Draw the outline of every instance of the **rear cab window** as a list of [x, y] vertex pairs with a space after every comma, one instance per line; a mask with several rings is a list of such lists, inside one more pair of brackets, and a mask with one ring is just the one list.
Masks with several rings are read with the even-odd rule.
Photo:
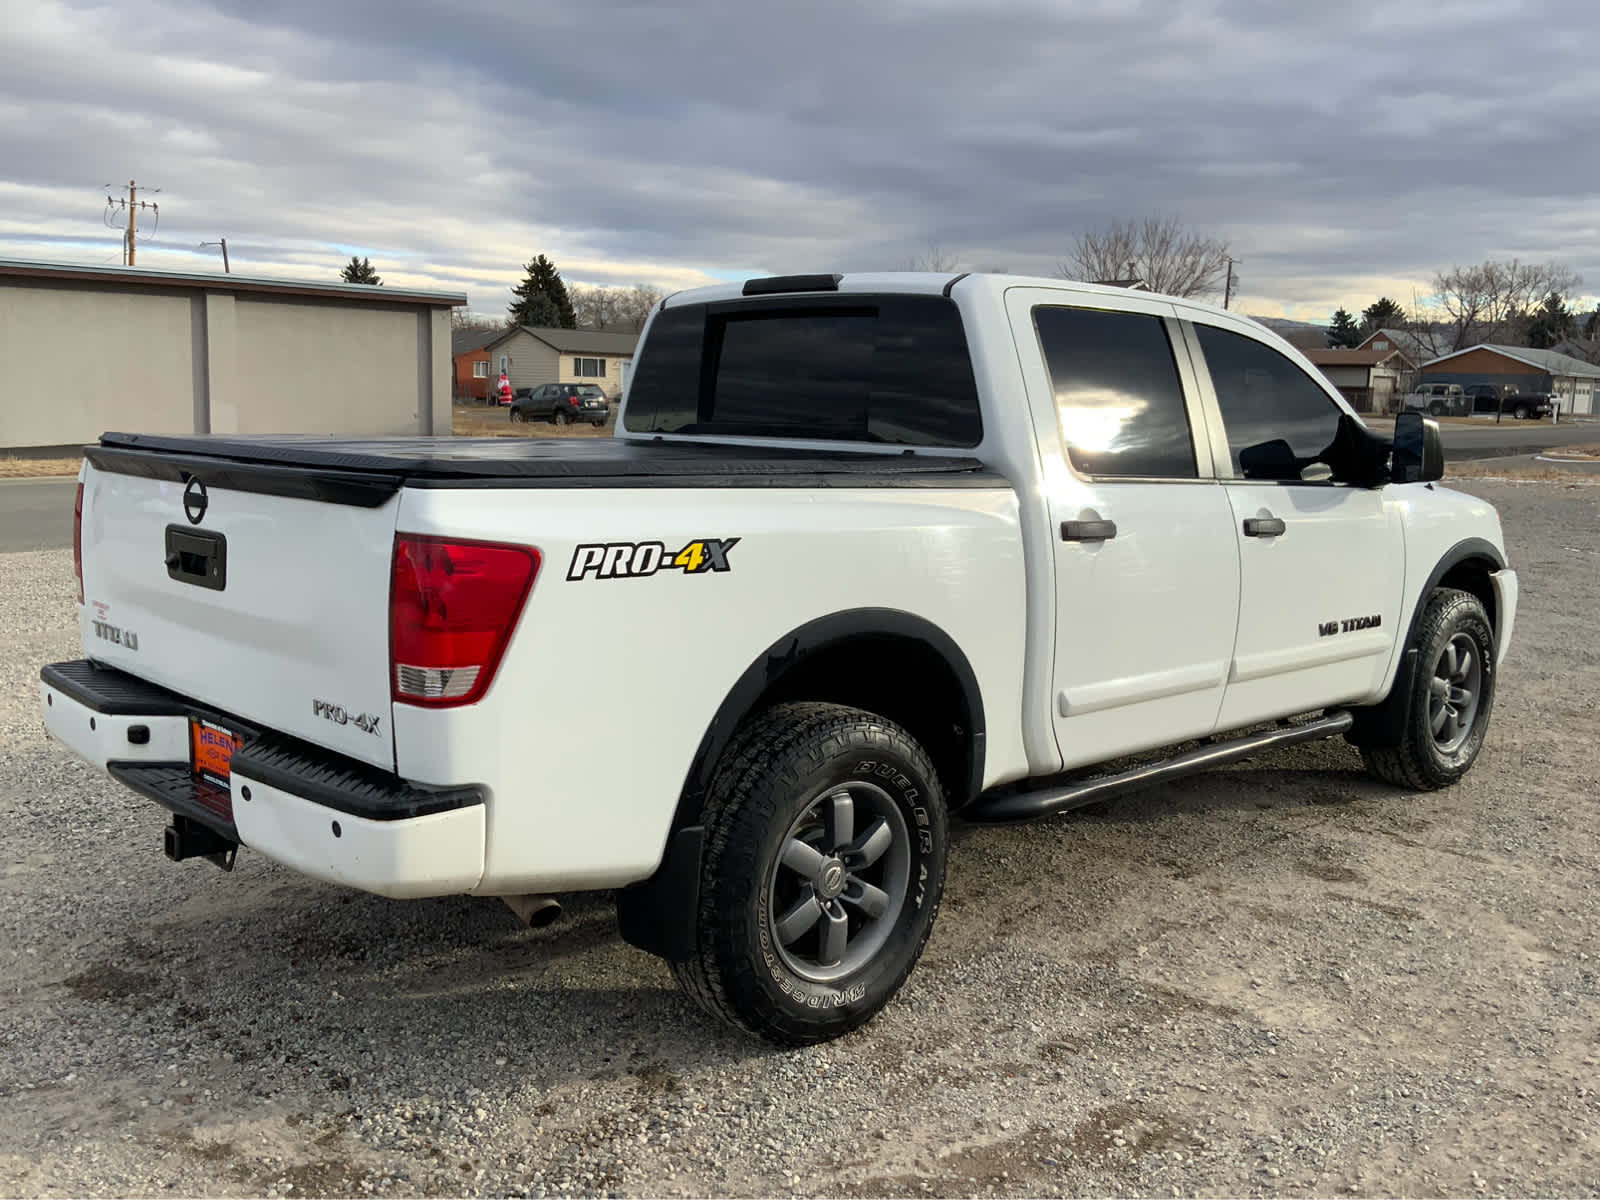
[[980, 406], [964, 329], [955, 303], [941, 296], [844, 294], [832, 296], [684, 305], [657, 313], [630, 384], [623, 428], [628, 432], [808, 439], [951, 448], [973, 448], [983, 439]]

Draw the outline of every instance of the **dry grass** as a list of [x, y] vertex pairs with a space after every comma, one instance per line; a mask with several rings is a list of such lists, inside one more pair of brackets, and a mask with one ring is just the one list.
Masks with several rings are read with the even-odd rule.
[[1581, 459], [1591, 459], [1600, 458], [1600, 443], [1593, 444], [1560, 446], [1542, 451], [1547, 456]]
[[61, 458], [34, 458], [6, 456], [0, 458], [0, 478], [23, 478], [65, 476], [76, 476], [82, 463], [81, 457]]
[[1553, 481], [1584, 484], [1600, 485], [1600, 476], [1547, 463], [1532, 463], [1525, 465], [1507, 465], [1468, 460], [1462, 462], [1446, 464], [1445, 478], [1486, 478]]
[[452, 419], [453, 432], [456, 436], [489, 437], [609, 437], [613, 435], [614, 421], [598, 429], [589, 424], [571, 424], [559, 427], [547, 422], [512, 423], [507, 408], [457, 405], [453, 408]]

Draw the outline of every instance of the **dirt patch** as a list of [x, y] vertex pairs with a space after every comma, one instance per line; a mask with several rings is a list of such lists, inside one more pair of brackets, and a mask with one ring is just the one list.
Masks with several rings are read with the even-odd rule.
[[154, 976], [124, 969], [113, 964], [101, 964], [62, 980], [62, 985], [76, 997], [83, 1000], [128, 1003], [137, 1006], [148, 1003], [153, 994], [160, 990], [160, 982]]

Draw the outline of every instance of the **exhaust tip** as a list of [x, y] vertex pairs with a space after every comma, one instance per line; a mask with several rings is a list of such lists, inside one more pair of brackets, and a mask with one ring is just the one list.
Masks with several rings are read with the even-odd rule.
[[562, 915], [563, 909], [560, 901], [550, 894], [522, 894], [502, 897], [503, 901], [520, 920], [531, 929], [543, 928], [553, 923]]

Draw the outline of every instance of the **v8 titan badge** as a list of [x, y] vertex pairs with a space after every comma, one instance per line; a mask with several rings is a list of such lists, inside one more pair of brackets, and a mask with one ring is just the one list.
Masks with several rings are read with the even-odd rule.
[[635, 578], [649, 577], [664, 571], [679, 571], [688, 575], [730, 571], [728, 552], [741, 540], [737, 537], [726, 539], [697, 539], [674, 551], [669, 551], [663, 543], [654, 541], [579, 545], [575, 549], [567, 575], [568, 580]]

